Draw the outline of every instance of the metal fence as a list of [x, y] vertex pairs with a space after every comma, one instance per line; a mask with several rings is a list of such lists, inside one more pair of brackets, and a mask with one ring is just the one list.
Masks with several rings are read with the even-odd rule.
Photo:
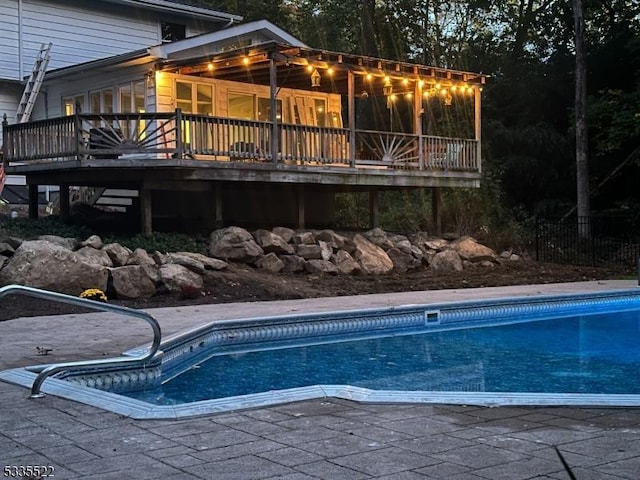
[[630, 267], [636, 267], [640, 254], [640, 217], [624, 216], [593, 216], [589, 217], [573, 217], [561, 219], [536, 219], [536, 257], [538, 261], [576, 265], [622, 265]]

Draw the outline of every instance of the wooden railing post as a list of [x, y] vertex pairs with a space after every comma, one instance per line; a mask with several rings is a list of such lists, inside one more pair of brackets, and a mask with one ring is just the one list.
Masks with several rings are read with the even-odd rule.
[[183, 121], [182, 116], [182, 112], [180, 108], [175, 109], [175, 119], [176, 125], [175, 129], [176, 141], [176, 148], [175, 157], [182, 160], [184, 152], [184, 145], [182, 137], [182, 123]]
[[82, 128], [80, 114], [76, 111], [74, 114], [74, 141], [75, 139], [74, 152], [77, 161], [81, 160], [81, 156], [80, 151], [81, 151], [82, 133]]
[[9, 150], [4, 146], [8, 144], [7, 140], [8, 138], [7, 133], [8, 121], [7, 114], [5, 113], [3, 114], [2, 129], [2, 136], [3, 142], [0, 146], [0, 162], [6, 167], [8, 155], [5, 155], [5, 151]]

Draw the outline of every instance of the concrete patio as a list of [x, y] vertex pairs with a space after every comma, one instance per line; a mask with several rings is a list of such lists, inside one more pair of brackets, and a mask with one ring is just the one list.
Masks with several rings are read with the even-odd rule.
[[[496, 408], [438, 405], [371, 405], [327, 398], [272, 407], [177, 420], [134, 420], [53, 396], [35, 400], [27, 399], [27, 389], [0, 382], [0, 464], [3, 468], [33, 465], [54, 467], [54, 479], [143, 479], [160, 478], [183, 479], [408, 479], [570, 479], [554, 447], [560, 451], [577, 479], [637, 479], [640, 475], [640, 409], [500, 407]], [[65, 360], [111, 356], [150, 340], [150, 333], [145, 324], [107, 314], [96, 314], [14, 319], [0, 323], [0, 369]], [[208, 322], [226, 318], [239, 318], [311, 311], [326, 311], [379, 306], [466, 300], [483, 298], [637, 288], [635, 280], [462, 290], [435, 291], [289, 301], [185, 307], [151, 311], [167, 335]], [[37, 356], [37, 345], [53, 349], [48, 356]], [[15, 470], [2, 470], [6, 478]]]

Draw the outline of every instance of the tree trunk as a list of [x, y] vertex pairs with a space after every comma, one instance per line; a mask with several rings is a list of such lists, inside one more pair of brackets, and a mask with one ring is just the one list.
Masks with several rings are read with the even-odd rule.
[[589, 222], [585, 221], [590, 215], [589, 184], [588, 139], [586, 116], [586, 70], [585, 25], [582, 0], [573, 0], [574, 14], [574, 29], [576, 56], [575, 71], [575, 118], [576, 140], [576, 174], [577, 196], [577, 215], [584, 220], [578, 224], [580, 237], [585, 238], [590, 236]]
[[375, 31], [375, 0], [362, 0], [362, 11], [361, 15], [362, 35], [362, 53], [367, 56], [378, 57], [378, 49], [376, 44]]

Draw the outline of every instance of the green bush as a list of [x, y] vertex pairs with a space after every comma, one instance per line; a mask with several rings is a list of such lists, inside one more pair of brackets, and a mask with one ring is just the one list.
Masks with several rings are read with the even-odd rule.
[[8, 216], [0, 216], [0, 234], [16, 237], [29, 240], [34, 239], [41, 235], [55, 235], [63, 237], [67, 237], [85, 239], [93, 233], [91, 229], [83, 226], [65, 224], [58, 216], [49, 216], [36, 219], [32, 219], [21, 217], [13, 219]]
[[186, 251], [206, 254], [208, 247], [208, 237], [202, 234], [192, 235], [177, 233], [170, 233], [154, 232], [150, 235], [137, 234], [129, 237], [113, 236], [102, 237], [105, 243], [116, 242], [133, 250], [137, 248], [142, 248], [149, 252], [158, 251], [165, 253], [169, 252]]

